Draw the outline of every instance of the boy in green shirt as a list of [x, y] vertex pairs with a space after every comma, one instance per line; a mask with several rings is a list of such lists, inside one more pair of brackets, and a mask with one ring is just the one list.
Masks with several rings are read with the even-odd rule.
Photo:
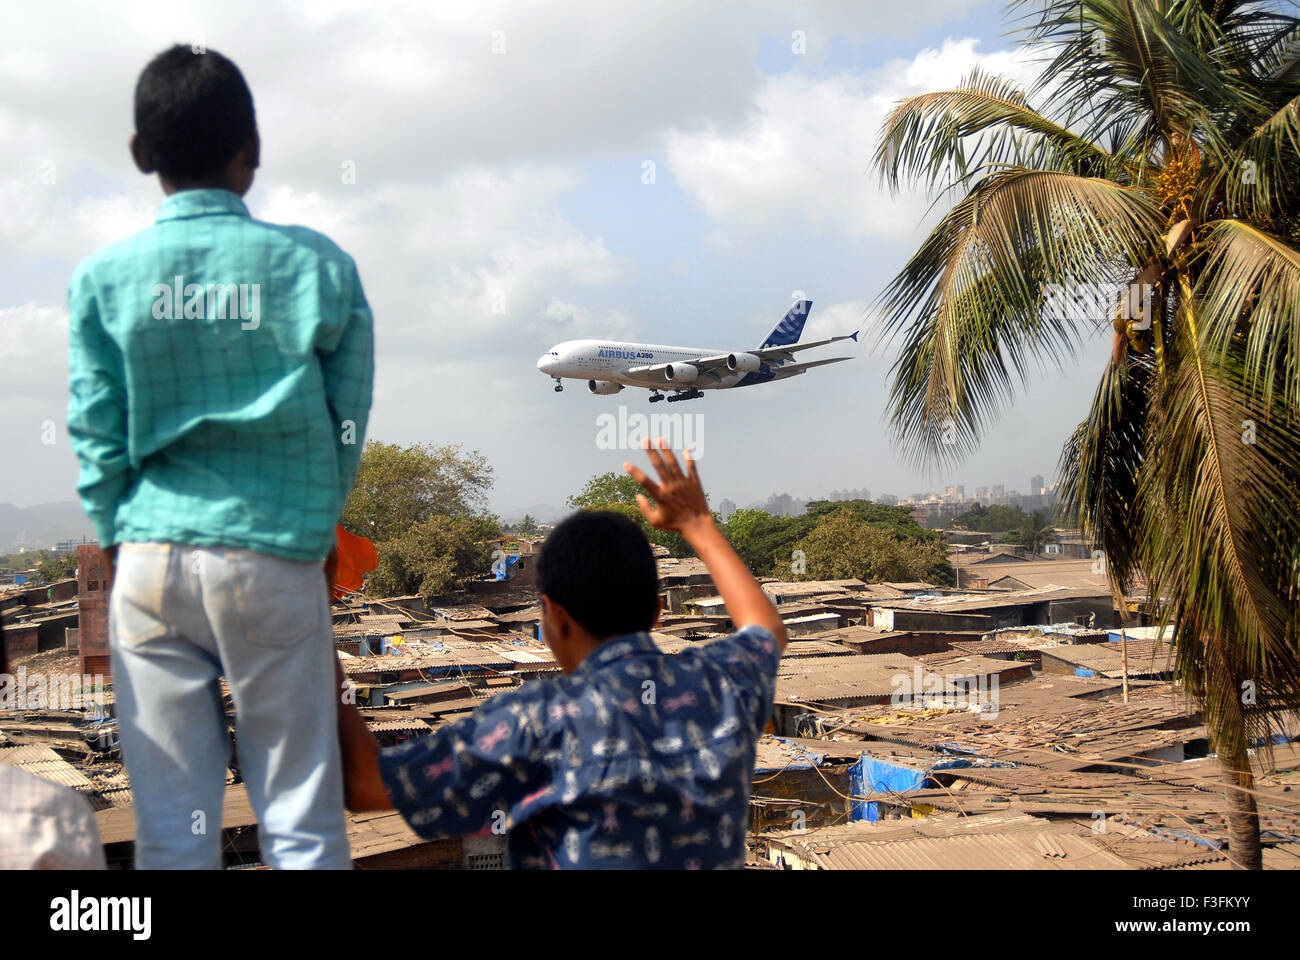
[[157, 173], [166, 198], [153, 226], [95, 253], [79, 266], [70, 283], [70, 437], [82, 468], [77, 490], [116, 571], [110, 603], [110, 642], [122, 748], [135, 799], [137, 867], [218, 867], [227, 742], [218, 678], [228, 679], [237, 713], [240, 764], [259, 823], [263, 857], [273, 867], [349, 867], [335, 726], [334, 655], [324, 559], [358, 466], [371, 399], [373, 368], [372, 319], [353, 260], [328, 238], [308, 229], [254, 221], [240, 199], [250, 187], [261, 151], [251, 94], [237, 67], [219, 53], [178, 45], [156, 56], [138, 78], [131, 152], [141, 173]]

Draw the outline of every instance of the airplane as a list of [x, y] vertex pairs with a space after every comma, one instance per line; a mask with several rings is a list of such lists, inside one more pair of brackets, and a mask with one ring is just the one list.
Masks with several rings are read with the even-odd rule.
[[585, 379], [591, 395], [613, 395], [630, 386], [650, 389], [652, 403], [666, 399], [670, 402], [700, 398], [705, 390], [749, 386], [799, 375], [812, 368], [853, 358], [839, 357], [798, 363], [793, 356], [796, 352], [848, 339], [857, 342], [858, 332], [802, 344], [798, 343], [813, 302], [804, 299], [795, 304], [757, 349], [732, 353], [695, 348], [591, 339], [567, 341], [557, 345], [539, 359], [536, 368], [556, 381], [555, 392], [563, 391], [562, 379]]

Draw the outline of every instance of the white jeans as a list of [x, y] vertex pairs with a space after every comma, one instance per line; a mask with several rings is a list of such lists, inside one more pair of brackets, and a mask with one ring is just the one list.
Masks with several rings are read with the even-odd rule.
[[119, 550], [110, 600], [109, 626], [115, 700], [124, 762], [130, 779], [135, 811], [136, 868], [218, 868], [221, 864], [221, 829], [228, 747], [219, 678], [226, 676], [235, 704], [239, 763], [257, 819], [263, 860], [275, 868], [350, 868], [338, 740], [333, 641], [326, 581], [320, 564], [298, 562], [240, 549], [165, 543], [124, 543]]

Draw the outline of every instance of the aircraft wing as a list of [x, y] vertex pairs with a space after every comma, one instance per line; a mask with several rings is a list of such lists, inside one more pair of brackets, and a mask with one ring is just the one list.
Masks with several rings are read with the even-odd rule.
[[811, 368], [852, 359], [852, 357], [836, 357], [825, 359], [784, 365], [774, 370], [774, 379], [781, 379], [802, 373]]
[[[640, 381], [642, 385], [676, 387], [705, 385], [719, 381], [733, 373], [728, 366], [729, 354], [720, 354], [694, 360], [672, 363], [645, 365], [628, 368], [623, 372], [625, 376]], [[849, 334], [806, 343], [735, 352], [757, 356], [764, 364], [773, 364], [779, 379], [813, 367], [852, 358], [844, 357], [799, 364], [794, 362], [795, 353], [848, 339], [857, 340], [858, 333]], [[668, 370], [675, 366], [690, 366], [696, 368], [697, 375], [691, 382], [669, 377]]]
[[623, 375], [633, 378], [661, 383], [666, 386], [685, 386], [680, 382], [675, 382], [667, 377], [668, 367], [688, 365], [698, 369], [698, 378], [692, 382], [696, 384], [702, 381], [707, 382], [720, 379], [731, 372], [727, 366], [728, 355], [722, 354], [695, 360], [679, 362], [675, 364], [663, 364], [645, 365], [626, 369]]
[[[765, 361], [778, 361], [784, 363], [793, 363], [793, 354], [800, 351], [822, 346], [848, 339], [853, 339], [856, 343], [858, 334], [854, 332], [853, 334], [837, 336], [817, 341], [745, 351], [761, 358]], [[726, 359], [722, 357], [724, 364]]]

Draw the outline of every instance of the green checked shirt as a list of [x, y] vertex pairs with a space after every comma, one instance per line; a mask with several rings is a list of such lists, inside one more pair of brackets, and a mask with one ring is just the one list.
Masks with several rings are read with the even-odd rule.
[[295, 560], [318, 561], [330, 550], [338, 518], [357, 471], [371, 400], [373, 373], [372, 319], [353, 260], [329, 239], [309, 229], [254, 221], [239, 198], [226, 190], [179, 191], [165, 200], [154, 225], [89, 257], [77, 269], [69, 285], [70, 385], [68, 432], [81, 467], [78, 491], [103, 547], [130, 540], [242, 547]]

